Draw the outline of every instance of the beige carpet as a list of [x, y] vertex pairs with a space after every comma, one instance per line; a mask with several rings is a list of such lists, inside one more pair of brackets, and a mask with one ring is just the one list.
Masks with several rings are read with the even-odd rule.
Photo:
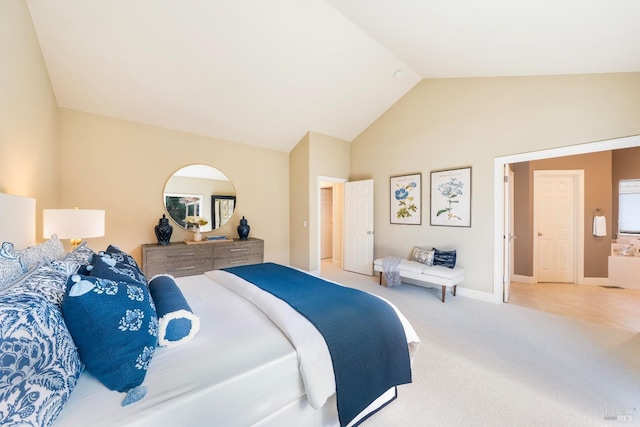
[[364, 427], [383, 426], [621, 426], [640, 425], [640, 335], [627, 331], [570, 319], [556, 315], [508, 304], [497, 305], [448, 294], [444, 305], [440, 300], [440, 290], [405, 284], [392, 288], [380, 287], [376, 277], [345, 272], [324, 261], [322, 265], [322, 276], [349, 286], [377, 294], [393, 302], [412, 323], [422, 342], [413, 366], [413, 384], [398, 387], [399, 398], [364, 423]]

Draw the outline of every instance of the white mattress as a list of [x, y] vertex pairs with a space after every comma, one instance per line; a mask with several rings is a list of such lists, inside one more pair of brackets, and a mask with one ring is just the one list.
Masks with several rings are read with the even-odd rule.
[[331, 426], [338, 424], [334, 398], [319, 411], [313, 410], [308, 404], [299, 371], [296, 353], [289, 341], [271, 321], [251, 303], [202, 275], [176, 279], [193, 310], [201, 318], [201, 329], [193, 340], [182, 346], [170, 349], [158, 348], [152, 360], [144, 385], [149, 389], [146, 397], [133, 405], [122, 407], [123, 393], [108, 390], [87, 372], [83, 374], [56, 423], [56, 427], [99, 426], [186, 426], [201, 425], [246, 426], [258, 423], [263, 426], [288, 425], [291, 420], [306, 420], [305, 425]]

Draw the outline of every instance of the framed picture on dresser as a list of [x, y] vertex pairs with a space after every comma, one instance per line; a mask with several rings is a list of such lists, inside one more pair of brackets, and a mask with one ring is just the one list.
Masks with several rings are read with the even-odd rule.
[[233, 214], [235, 207], [236, 199], [236, 195], [211, 195], [211, 203], [213, 226], [214, 229], [218, 228], [227, 223]]

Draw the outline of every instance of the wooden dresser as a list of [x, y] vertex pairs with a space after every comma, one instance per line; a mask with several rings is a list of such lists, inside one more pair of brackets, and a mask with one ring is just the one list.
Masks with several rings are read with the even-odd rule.
[[142, 268], [144, 273], [149, 279], [158, 274], [168, 274], [177, 277], [200, 274], [212, 270], [241, 265], [261, 263], [264, 258], [264, 241], [256, 238], [250, 238], [246, 240], [235, 239], [231, 242], [210, 242], [195, 244], [189, 244], [178, 242], [163, 246], [155, 244], [142, 244]]

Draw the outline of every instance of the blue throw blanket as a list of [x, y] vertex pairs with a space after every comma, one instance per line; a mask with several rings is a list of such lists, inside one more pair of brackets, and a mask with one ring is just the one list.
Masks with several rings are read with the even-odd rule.
[[345, 426], [378, 397], [392, 387], [411, 382], [410, 358], [404, 329], [393, 308], [379, 298], [358, 290], [337, 285], [295, 269], [271, 263], [226, 268], [224, 270], [240, 277], [284, 301], [310, 321], [324, 337], [332, 359], [336, 386], [337, 407], [341, 425]]

